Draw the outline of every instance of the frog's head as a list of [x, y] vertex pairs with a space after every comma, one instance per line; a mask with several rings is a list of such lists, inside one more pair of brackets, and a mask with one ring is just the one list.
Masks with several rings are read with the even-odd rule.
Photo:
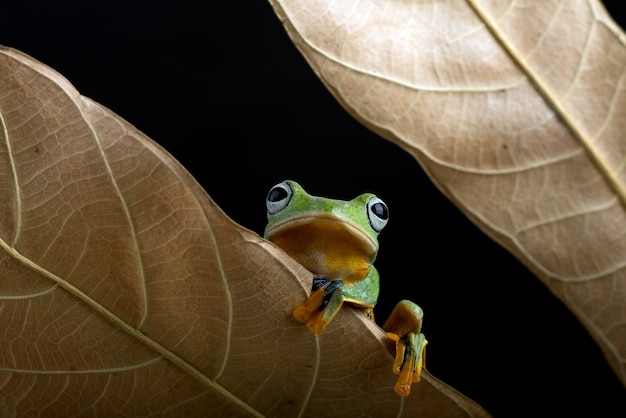
[[385, 203], [373, 194], [367, 193], [348, 201], [324, 198], [310, 195], [297, 183], [289, 179], [272, 187], [267, 196], [266, 203], [268, 222], [264, 235], [267, 239], [271, 240], [305, 265], [310, 264], [302, 260], [313, 257], [319, 259], [322, 254], [328, 259], [339, 259], [347, 257], [373, 262], [378, 249], [378, 235], [388, 222], [388, 209]]

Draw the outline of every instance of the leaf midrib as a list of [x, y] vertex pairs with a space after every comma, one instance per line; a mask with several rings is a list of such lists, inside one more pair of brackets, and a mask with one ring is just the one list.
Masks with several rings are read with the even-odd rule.
[[[626, 187], [620, 181], [618, 177], [605, 162], [593, 144], [593, 140], [576, 121], [567, 110], [560, 99], [509, 41], [506, 35], [499, 29], [497, 25], [478, 4], [478, 0], [467, 0], [468, 3], [500, 45], [535, 87], [538, 93], [553, 109], [563, 123], [569, 130], [574, 138], [580, 143], [584, 151], [603, 178], [616, 195], [622, 206], [626, 211]], [[589, 36], [594, 32], [590, 27]], [[597, 25], [597, 20], [594, 20], [593, 25]]]
[[[48, 278], [61, 288], [88, 305], [100, 315], [108, 320], [115, 326], [135, 338], [143, 344], [208, 387], [219, 393], [243, 410], [255, 417], [263, 416], [251, 406], [237, 397], [231, 392], [198, 370], [193, 365], [126, 322], [87, 294], [66, 280], [34, 262], [19, 252], [15, 247], [14, 242], [10, 243], [0, 237], [0, 249], [4, 250], [7, 254], [18, 262], [41, 275]], [[77, 100], [83, 100], [76, 92], [78, 98], [68, 92], [54, 77], [55, 73], [43, 64], [40, 68], [34, 69], [40, 76], [48, 78], [52, 83], [57, 85], [68, 96], [82, 115], [82, 109]], [[130, 223], [130, 214], [118, 187], [97, 135], [89, 121], [83, 116], [83, 121], [91, 129], [93, 137], [106, 164], [109, 175], [124, 206], [125, 213]], [[10, 146], [10, 140], [3, 116], [0, 113], [0, 122], [2, 126], [0, 132], [4, 131], [4, 136], [7, 143], [10, 157], [15, 190], [19, 198], [19, 182]], [[17, 51], [0, 49], [0, 53], [3, 53], [17, 61], [22, 65], [30, 66], [34, 63]], [[148, 311], [144, 299], [144, 313]], [[136, 234], [133, 226], [132, 231], [134, 240]], [[20, 213], [22, 204], [17, 204]], [[19, 233], [14, 237], [14, 241], [19, 238]], [[21, 220], [18, 214], [18, 219], [21, 228]], [[138, 250], [138, 245], [135, 240], [135, 248]], [[219, 258], [219, 253], [215, 256]]]

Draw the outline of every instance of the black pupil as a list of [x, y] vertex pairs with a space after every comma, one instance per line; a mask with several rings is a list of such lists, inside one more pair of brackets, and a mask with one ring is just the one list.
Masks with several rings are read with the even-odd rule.
[[379, 218], [384, 220], [388, 219], [388, 210], [387, 206], [379, 202], [371, 206], [371, 210], [373, 214], [377, 216]]
[[270, 202], [276, 202], [285, 199], [287, 196], [287, 192], [284, 188], [278, 187], [277, 187], [269, 191], [269, 193], [267, 199]]

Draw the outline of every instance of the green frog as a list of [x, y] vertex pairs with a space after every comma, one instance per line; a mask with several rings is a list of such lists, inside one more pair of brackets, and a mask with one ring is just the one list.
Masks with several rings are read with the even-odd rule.
[[[378, 235], [388, 222], [389, 212], [387, 205], [378, 197], [367, 192], [349, 201], [338, 200], [309, 195], [296, 181], [286, 180], [272, 187], [267, 196], [266, 203], [268, 222], [263, 236], [274, 243], [315, 275], [309, 298], [294, 309], [293, 316], [316, 334], [321, 334], [333, 319], [343, 304], [348, 303], [363, 311], [368, 318], [374, 321], [373, 309], [379, 296], [379, 274], [373, 265], [379, 248]], [[397, 304], [383, 327], [389, 337], [396, 342], [396, 354], [393, 367], [393, 372], [399, 375], [395, 390], [399, 395], [409, 396], [412, 383], [419, 382], [424, 362], [427, 341], [421, 332], [423, 312], [419, 306], [408, 300], [403, 300]]]

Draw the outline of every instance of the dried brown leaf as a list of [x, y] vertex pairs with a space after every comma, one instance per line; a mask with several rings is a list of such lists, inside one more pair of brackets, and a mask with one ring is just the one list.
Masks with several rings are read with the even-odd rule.
[[330, 328], [318, 338], [290, 317], [292, 308], [306, 297], [311, 275], [274, 246], [228, 219], [194, 180], [169, 154], [119, 117], [78, 93], [61, 75], [18, 51], [0, 48], [0, 212], [0, 317], [3, 349], [0, 354], [0, 415], [5, 416], [282, 416], [487, 416], [481, 408], [427, 374], [408, 399], [395, 396], [388, 341], [380, 329], [352, 310], [343, 310]]
[[578, 317], [598, 343], [618, 376], [626, 384], [626, 173], [625, 111], [626, 37], [597, 0], [527, 2], [503, 0], [383, 1], [375, 0], [333, 2], [329, 0], [300, 1], [270, 0], [292, 39], [323, 82], [350, 113], [368, 127], [412, 153], [443, 192], [484, 231], [522, 260]]

